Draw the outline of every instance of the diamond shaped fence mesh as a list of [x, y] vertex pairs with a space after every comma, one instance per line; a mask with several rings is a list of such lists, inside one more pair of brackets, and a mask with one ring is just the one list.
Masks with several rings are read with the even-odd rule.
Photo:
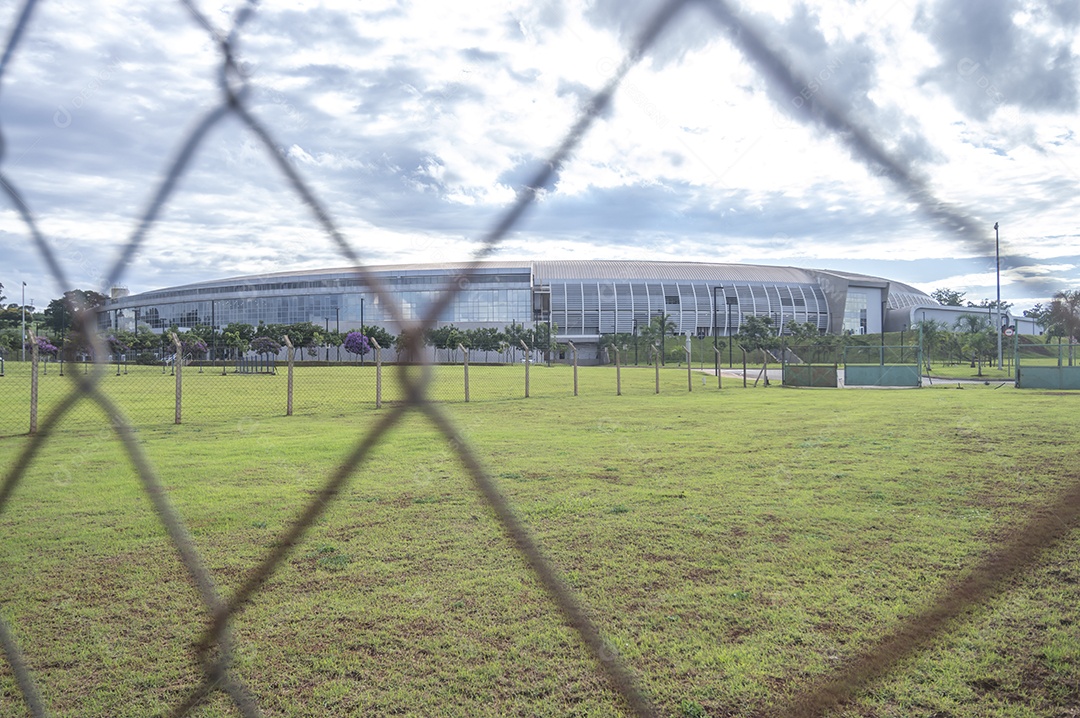
[[[38, 385], [41, 412], [38, 430], [27, 442], [0, 484], [0, 518], [15, 500], [15, 492], [38, 453], [58, 431], [88, 430], [88, 441], [118, 441], [136, 471], [143, 492], [196, 592], [198, 602], [185, 608], [194, 625], [176, 628], [175, 642], [194, 646], [192, 659], [199, 678], [162, 712], [175, 716], [197, 715], [202, 704], [225, 701], [245, 716], [261, 716], [260, 704], [267, 700], [247, 686], [233, 667], [252, 637], [237, 635], [245, 611], [254, 610], [286, 559], [326, 513], [334, 508], [350, 478], [368, 462], [379, 443], [409, 416], [422, 417], [444, 440], [431, 451], [451, 451], [464, 466], [483, 501], [496, 517], [506, 539], [546, 593], [552, 608], [580, 639], [598, 675], [618, 696], [616, 709], [640, 716], [658, 715], [632, 666], [605, 639], [592, 614], [545, 555], [543, 547], [507, 502], [470, 442], [452, 422], [452, 402], [463, 401], [463, 366], [426, 366], [414, 348], [458, 290], [446, 291], [418, 322], [395, 317], [413, 339], [399, 350], [416, 359], [412, 367], [386, 367], [385, 409], [313, 488], [274, 541], [243, 568], [235, 590], [226, 595], [217, 584], [172, 497], [140, 442], [134, 427], [170, 423], [176, 371], [184, 373], [190, 422], [243, 421], [254, 414], [282, 413], [287, 377], [281, 362], [270, 372], [244, 379], [251, 382], [250, 404], [240, 409], [216, 400], [207, 376], [229, 368], [218, 366], [116, 365], [75, 360], [47, 365]], [[925, 646], [967, 610], [999, 592], [1003, 584], [1030, 565], [1039, 551], [1069, 532], [1080, 509], [1079, 482], [1034, 515], [1013, 538], [996, 547], [961, 578], [850, 661], [798, 693], [774, 712], [779, 716], [817, 716], [829, 712]], [[228, 116], [237, 119], [254, 134], [281, 175], [282, 185], [297, 196], [351, 267], [393, 309], [395, 302], [337, 227], [331, 210], [278, 151], [274, 135], [248, 108], [249, 81], [236, 61], [236, 48], [257, 8], [254, 2], [243, 5], [224, 32], [190, 2], [182, 1], [193, 21], [207, 32], [220, 54], [217, 105], [201, 117], [179, 146], [104, 284], [115, 285], [135, 257], [152, 241], [150, 234], [210, 130]], [[797, 96], [807, 78], [724, 0], [697, 2], [670, 0], [639, 30], [638, 39], [602, 89], [594, 95], [553, 153], [481, 239], [474, 262], [489, 256], [585, 138], [592, 122], [605, 110], [627, 72], [642, 58], [671, 22], [690, 5], [700, 5], [753, 67], [790, 96]], [[873, 134], [820, 96], [805, 104], [806, 119], [845, 144], [854, 156], [891, 181], [896, 191], [917, 205], [932, 219], [954, 229], [959, 242], [978, 245], [987, 241], [982, 229], [962, 211], [936, 199], [925, 182], [875, 140]], [[295, 414], [332, 414], [358, 402], [375, 405], [375, 368], [369, 365], [318, 372], [298, 367], [294, 379], [299, 384], [321, 381], [340, 388], [341, 402], [307, 403], [301, 390], [297, 395]], [[0, 615], [0, 642], [29, 714], [42, 717], [50, 714], [21, 641], [34, 642]], [[0, 144], [0, 181], [3, 192], [24, 222], [25, 230], [59, 285], [71, 286], [54, 247], [3, 166], [12, 160]], [[522, 395], [522, 367], [514, 366], [473, 386], [473, 401], [499, 401]], [[16, 15], [0, 64], [0, 81], [7, 80], [11, 61], [34, 26], [35, 1], [27, 0]], [[535, 390], [545, 395], [571, 395], [568, 383], [550, 383], [537, 371]], [[85, 319], [81, 330], [97, 356], [109, 356], [102, 339]], [[0, 435], [25, 433], [21, 420], [0, 415]], [[119, 386], [141, 386], [146, 400], [137, 392], [115, 390]]]

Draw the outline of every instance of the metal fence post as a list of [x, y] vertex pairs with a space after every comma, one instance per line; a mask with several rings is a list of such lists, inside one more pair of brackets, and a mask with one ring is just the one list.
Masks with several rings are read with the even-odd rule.
[[294, 347], [290, 339], [287, 335], [283, 335], [283, 340], [288, 348], [287, 355], [288, 364], [287, 383], [287, 416], [293, 416], [293, 398], [294, 362]]
[[621, 396], [621, 367], [619, 357], [619, 352], [617, 347], [613, 347], [613, 351], [616, 370], [617, 384], [617, 396]]
[[29, 432], [31, 435], [36, 434], [38, 421], [38, 377], [39, 355], [37, 339], [36, 334], [31, 326], [28, 331], [31, 348], [31, 374], [30, 397], [30, 425]]
[[573, 342], [567, 341], [568, 344], [572, 352], [573, 360], [573, 390], [574, 396], [578, 396], [578, 370], [577, 349]]
[[180, 341], [175, 333], [169, 332], [176, 350], [173, 362], [175, 370], [175, 424], [181, 424], [182, 390], [182, 367], [183, 361], [182, 350], [182, 346]]
[[525, 352], [525, 398], [529, 398], [530, 394], [530, 367], [531, 359], [529, 349], [523, 340], [518, 340]]
[[684, 352], [686, 353], [687, 367], [688, 388], [688, 392], [692, 392], [693, 388], [692, 381], [692, 369], [691, 352], [690, 348], [684, 346]]
[[381, 353], [382, 346], [372, 337], [369, 337], [369, 340], [375, 349], [376, 375], [376, 409], [381, 408], [381, 376], [382, 372]]
[[462, 343], [458, 343], [458, 347], [463, 353], [464, 361], [463, 359], [464, 377], [464, 396], [465, 402], [470, 402], [469, 381], [469, 354], [468, 349], [465, 348]]
[[718, 382], [718, 389], [722, 389], [721, 368], [721, 353], [718, 347], [714, 347], [715, 357], [715, 370]]
[[747, 361], [746, 350], [742, 348], [743, 370], [743, 387], [747, 389]]

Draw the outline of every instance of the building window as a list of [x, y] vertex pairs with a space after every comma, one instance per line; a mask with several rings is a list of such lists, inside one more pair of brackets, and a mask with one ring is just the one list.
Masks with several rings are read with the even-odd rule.
[[665, 303], [668, 305], [680, 305], [680, 299], [678, 295], [665, 295]]
[[856, 334], [865, 334], [867, 327], [867, 295], [863, 292], [849, 292], [846, 299], [844, 314], [843, 328], [845, 332], [850, 332]]

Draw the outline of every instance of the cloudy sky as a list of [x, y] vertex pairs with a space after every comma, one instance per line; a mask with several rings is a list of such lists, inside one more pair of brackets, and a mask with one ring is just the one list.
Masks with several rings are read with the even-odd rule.
[[[1002, 297], [1026, 308], [1060, 288], [1080, 288], [1080, 141], [1073, 131], [1080, 101], [1080, 5], [1073, 0], [778, 0], [731, 5], [749, 30], [733, 38], [716, 5], [691, 2], [662, 31], [571, 157], [493, 256], [508, 259], [636, 258], [781, 264], [865, 272], [931, 288], [958, 288], [975, 300], [994, 296], [994, 222], [1001, 223]], [[237, 34], [236, 53], [250, 113], [267, 126], [278, 151], [314, 189], [365, 263], [465, 260], [574, 123], [588, 99], [609, 80], [660, 3], [656, 0], [407, 2], [294, 0], [261, 3]], [[1, 171], [33, 212], [75, 287], [100, 287], [189, 132], [221, 101], [218, 47], [181, 3], [42, 0], [0, 82]], [[291, 189], [256, 135], [231, 116], [213, 126], [120, 282], [133, 292], [231, 275], [342, 265], [344, 260]], [[0, 202], [0, 279], [11, 302], [24, 280], [37, 305], [60, 293], [10, 198]], [[236, 5], [194, 1], [214, 26], [228, 31]], [[755, 57], [749, 35], [782, 54], [795, 79]], [[0, 9], [4, 38], [20, 13], [11, 1]], [[868, 156], [862, 137], [892, 160], [891, 170]], [[944, 206], [968, 228], [962, 232], [933, 209]]]

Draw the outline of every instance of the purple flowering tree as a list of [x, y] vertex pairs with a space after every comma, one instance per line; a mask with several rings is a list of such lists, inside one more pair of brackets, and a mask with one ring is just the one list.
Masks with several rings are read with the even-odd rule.
[[[59, 350], [56, 346], [50, 343], [49, 340], [43, 337], [36, 337], [36, 343], [39, 355], [40, 356], [55, 356]], [[28, 342], [26, 348], [28, 352], [32, 350], [32, 344]]]
[[364, 355], [371, 351], [372, 347], [368, 338], [360, 332], [349, 332], [346, 336], [343, 345], [346, 350], [351, 353], [360, 356]]
[[181, 339], [181, 344], [182, 350], [185, 356], [189, 354], [193, 355], [205, 355], [208, 348], [206, 342], [199, 338], [188, 335]]
[[127, 352], [129, 348], [128, 345], [114, 335], [108, 335], [106, 338], [106, 342], [110, 352], [114, 355], [119, 355]]
[[268, 337], [261, 336], [254, 339], [250, 342], [250, 349], [257, 354], [276, 354], [280, 351], [281, 347], [279, 343]]

